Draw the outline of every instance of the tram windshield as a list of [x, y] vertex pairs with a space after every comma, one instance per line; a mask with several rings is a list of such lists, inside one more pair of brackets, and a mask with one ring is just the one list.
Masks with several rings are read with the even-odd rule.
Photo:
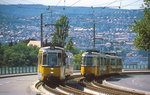
[[85, 57], [84, 60], [84, 65], [90, 66], [93, 65], [93, 57]]
[[58, 66], [59, 65], [57, 61], [58, 57], [57, 59], [57, 53], [51, 53], [49, 54], [48, 55], [48, 66]]

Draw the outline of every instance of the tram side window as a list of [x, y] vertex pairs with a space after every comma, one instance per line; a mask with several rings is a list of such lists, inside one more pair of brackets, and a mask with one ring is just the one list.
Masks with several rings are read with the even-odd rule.
[[103, 64], [103, 58], [101, 56], [101, 67]]
[[97, 66], [100, 66], [100, 59], [101, 58], [97, 57]]
[[104, 58], [104, 67], [106, 64], [106, 58]]
[[119, 63], [119, 59], [116, 59], [116, 64], [118, 67]]
[[[61, 63], [65, 63], [63, 62], [62, 61], [62, 53], [58, 53], [57, 66], [59, 62], [59, 65], [64, 65]], [[66, 58], [67, 59], [63, 61], [65, 61], [68, 59]], [[67, 63], [67, 62], [66, 61], [66, 63]]]
[[69, 65], [72, 65], [73, 61], [72, 57], [71, 59], [70, 57]]
[[119, 65], [122, 66], [122, 61], [123, 60], [119, 59]]
[[65, 63], [66, 61], [66, 65], [71, 65], [72, 61], [72, 58], [69, 56], [67, 57]]
[[106, 58], [106, 64], [108, 67], [109, 63], [109, 58]]
[[61, 56], [61, 53], [58, 53], [58, 57], [60, 60]]
[[121, 64], [120, 59], [117, 59], [117, 65], [120, 66]]
[[65, 60], [66, 65], [69, 65], [69, 59], [68, 56]]
[[111, 59], [111, 65], [115, 65], [115, 59]]

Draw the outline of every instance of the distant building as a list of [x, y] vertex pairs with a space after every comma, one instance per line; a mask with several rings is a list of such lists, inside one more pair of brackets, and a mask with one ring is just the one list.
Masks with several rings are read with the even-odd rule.
[[41, 41], [36, 41], [33, 40], [29, 41], [30, 42], [26, 45], [28, 46], [32, 45], [33, 46], [41, 47]]

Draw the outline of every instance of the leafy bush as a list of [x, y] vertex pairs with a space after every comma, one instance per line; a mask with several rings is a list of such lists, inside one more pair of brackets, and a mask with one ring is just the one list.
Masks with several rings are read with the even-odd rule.
[[0, 66], [27, 66], [36, 65], [37, 61], [37, 56], [39, 48], [38, 48], [35, 46], [27, 46], [27, 44], [23, 42], [21, 42], [17, 44], [12, 46], [1, 45], [0, 48]]

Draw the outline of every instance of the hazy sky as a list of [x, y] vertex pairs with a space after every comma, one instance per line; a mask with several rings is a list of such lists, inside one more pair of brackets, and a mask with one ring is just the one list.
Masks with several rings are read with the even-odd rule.
[[99, 7], [107, 7], [118, 8], [120, 5], [122, 9], [139, 9], [143, 3], [143, 0], [0, 0], [0, 4], [39, 4], [48, 5], [57, 6], [55, 5], [60, 6], [77, 6], [92, 7], [90, 6]]

